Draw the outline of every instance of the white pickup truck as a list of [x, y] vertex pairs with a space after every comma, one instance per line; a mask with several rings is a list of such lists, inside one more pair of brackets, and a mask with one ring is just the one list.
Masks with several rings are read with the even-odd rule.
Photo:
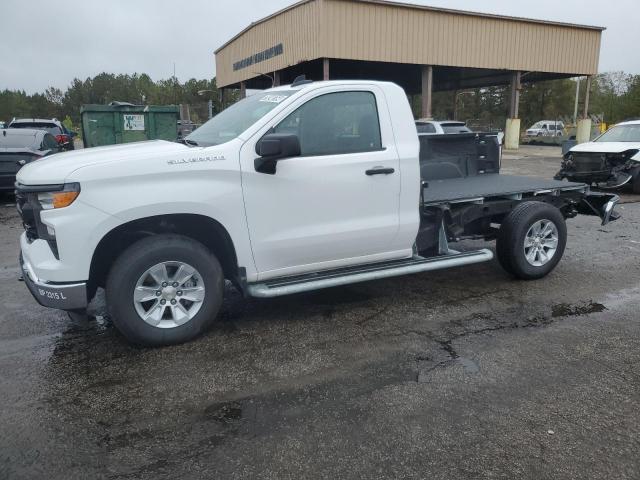
[[85, 309], [99, 287], [106, 288], [107, 305], [115, 326], [132, 342], [153, 346], [179, 343], [196, 337], [212, 324], [220, 308], [227, 279], [247, 296], [271, 297], [364, 281], [489, 261], [494, 257], [490, 249], [453, 250], [450, 243], [466, 239], [497, 239], [497, 258], [506, 271], [520, 279], [538, 279], [549, 273], [562, 258], [567, 238], [565, 220], [580, 213], [600, 216], [604, 223], [616, 218], [616, 196], [589, 192], [587, 185], [499, 174], [499, 159], [487, 153], [498, 149], [495, 138], [471, 134], [418, 136], [405, 91], [392, 83], [367, 81], [298, 82], [252, 95], [227, 109], [178, 143], [153, 141], [67, 152], [28, 164], [18, 174], [16, 186], [17, 203], [25, 228], [20, 240], [23, 279], [37, 301], [46, 306], [76, 312]]

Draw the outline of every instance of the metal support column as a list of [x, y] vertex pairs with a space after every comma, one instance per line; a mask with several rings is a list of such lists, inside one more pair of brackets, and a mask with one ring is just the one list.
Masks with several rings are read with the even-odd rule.
[[514, 72], [512, 76], [511, 85], [511, 96], [509, 108], [509, 118], [515, 119], [519, 117], [519, 104], [521, 85], [521, 72]]
[[458, 95], [459, 93], [457, 89], [453, 91], [453, 120], [457, 120], [458, 112]]
[[586, 79], [585, 97], [583, 118], [589, 118], [589, 113], [588, 115], [589, 108], [590, 94], [592, 78], [591, 76], [587, 76]]
[[591, 82], [591, 76], [587, 76], [586, 79], [584, 109], [582, 118], [578, 120], [576, 128], [576, 139], [577, 143], [582, 143], [589, 142], [591, 138], [592, 130], [592, 123], [590, 118], [588, 114], [589, 110], [589, 106]]
[[579, 77], [576, 81], [576, 91], [575, 98], [574, 113], [573, 118], [574, 124], [577, 123], [578, 117], [579, 100], [580, 88], [580, 81]]
[[246, 96], [246, 83], [244, 82], [240, 82], [240, 99], [244, 99]]
[[519, 149], [520, 133], [519, 104], [521, 84], [521, 72], [513, 72], [512, 77], [511, 84], [509, 108], [509, 118], [507, 118], [505, 129], [504, 145], [506, 149], [513, 150]]
[[422, 93], [421, 117], [427, 119], [432, 119], [432, 104], [433, 82], [433, 67], [430, 65], [423, 65], [422, 68], [421, 89]]
[[273, 86], [276, 87], [280, 86], [280, 73], [279, 71], [275, 71], [274, 73], [273, 71]]
[[328, 80], [330, 79], [330, 62], [328, 58], [323, 58], [323, 80], [327, 81]]

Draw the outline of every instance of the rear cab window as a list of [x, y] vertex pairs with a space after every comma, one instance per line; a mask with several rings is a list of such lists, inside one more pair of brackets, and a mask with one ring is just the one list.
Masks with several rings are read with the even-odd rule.
[[445, 134], [458, 133], [472, 133], [470, 129], [464, 123], [460, 122], [449, 122], [447, 123], [442, 123], [441, 126]]

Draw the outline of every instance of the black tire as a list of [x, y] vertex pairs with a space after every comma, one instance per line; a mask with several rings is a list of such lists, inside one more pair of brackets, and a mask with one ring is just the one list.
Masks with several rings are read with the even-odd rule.
[[513, 268], [510, 262], [510, 253], [507, 248], [503, 248], [503, 243], [497, 240], [496, 247], [496, 255], [499, 263], [504, 270], [511, 275], [515, 275]]
[[70, 320], [74, 323], [78, 324], [82, 324], [87, 323], [89, 318], [86, 309], [81, 309], [83, 310], [73, 310], [67, 311], [67, 314]]
[[634, 194], [636, 194], [640, 195], [640, 167], [638, 167], [633, 174], [632, 183], [632, 190]]
[[[132, 343], [147, 346], [162, 346], [182, 343], [193, 339], [208, 329], [214, 322], [223, 300], [224, 277], [220, 262], [207, 248], [193, 239], [178, 235], [166, 234], [148, 237], [136, 242], [120, 255], [111, 269], [107, 279], [106, 292], [108, 311], [116, 328]], [[184, 324], [170, 328], [159, 328], [148, 323], [137, 313], [133, 298], [133, 293], [140, 278], [148, 269], [162, 262], [184, 262], [197, 270], [205, 288], [205, 295], [200, 308], [194, 316]]]
[[[549, 274], [557, 265], [563, 256], [567, 239], [567, 231], [564, 217], [559, 209], [545, 203], [532, 201], [519, 204], [503, 221], [497, 237], [497, 258], [504, 270], [517, 278], [525, 280], [532, 280], [541, 278]], [[530, 263], [527, 259], [525, 253], [525, 238], [532, 226], [542, 220], [546, 220], [554, 224], [557, 230], [558, 243], [555, 252], [549, 261], [543, 265], [537, 266]]]

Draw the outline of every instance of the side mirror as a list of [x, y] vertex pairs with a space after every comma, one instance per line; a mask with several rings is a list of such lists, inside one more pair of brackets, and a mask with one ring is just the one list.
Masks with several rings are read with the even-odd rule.
[[256, 145], [256, 153], [260, 156], [254, 160], [255, 170], [261, 173], [271, 174], [275, 174], [277, 161], [282, 159], [300, 156], [301, 152], [299, 138], [294, 134], [267, 134], [258, 141]]

